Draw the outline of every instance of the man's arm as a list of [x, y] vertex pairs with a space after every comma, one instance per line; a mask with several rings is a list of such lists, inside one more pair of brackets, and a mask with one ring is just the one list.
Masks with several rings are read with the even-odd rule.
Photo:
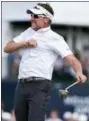
[[83, 74], [81, 63], [79, 61], [74, 55], [71, 55], [67, 56], [63, 59], [69, 63], [67, 64], [70, 64], [73, 68], [76, 74], [76, 78], [78, 82], [84, 83], [86, 81], [87, 77], [84, 75]]
[[4, 48], [4, 52], [9, 53], [13, 52], [21, 48], [34, 47], [38, 46], [37, 45], [37, 44], [35, 40], [30, 40], [32, 41], [25, 41], [17, 43], [13, 41], [8, 42]]
[[20, 42], [21, 43], [16, 43], [13, 41], [9, 41], [11, 42], [8, 42], [4, 48], [4, 52], [9, 53], [13, 52], [23, 47], [24, 47], [24, 43]]

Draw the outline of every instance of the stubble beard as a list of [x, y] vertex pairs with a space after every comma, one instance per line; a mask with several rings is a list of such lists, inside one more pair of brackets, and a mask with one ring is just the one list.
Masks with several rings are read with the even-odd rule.
[[31, 23], [31, 25], [32, 29], [36, 31], [40, 29], [42, 27], [37, 26], [37, 24], [35, 23]]

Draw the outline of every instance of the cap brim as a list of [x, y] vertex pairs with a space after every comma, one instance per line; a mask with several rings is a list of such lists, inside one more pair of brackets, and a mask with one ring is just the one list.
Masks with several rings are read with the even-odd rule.
[[27, 10], [26, 12], [27, 14], [31, 14], [34, 13], [30, 10]]
[[28, 15], [29, 14], [43, 14], [42, 11], [38, 10], [37, 10], [33, 8], [34, 9], [29, 9], [26, 11]]

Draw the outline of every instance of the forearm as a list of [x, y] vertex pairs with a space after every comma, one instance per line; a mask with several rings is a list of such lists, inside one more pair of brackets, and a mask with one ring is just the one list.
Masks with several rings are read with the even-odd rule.
[[4, 48], [4, 52], [9, 53], [13, 52], [23, 47], [23, 43], [16, 43], [13, 41], [11, 41], [8, 43], [7, 44]]
[[82, 68], [81, 64], [77, 58], [73, 56], [71, 56], [67, 58], [66, 59], [69, 65], [70, 64], [71, 65], [76, 73], [82, 73]]
[[73, 60], [71, 63], [72, 66], [76, 73], [82, 73], [82, 67], [80, 62], [76, 59], [77, 60]]
[[30, 48], [34, 47], [32, 48], [37, 47], [37, 43], [36, 40], [32, 40], [30, 41], [25, 41], [17, 43], [13, 41], [8, 42], [4, 49], [4, 52], [9, 53], [13, 52], [21, 48], [27, 48], [32, 47]]

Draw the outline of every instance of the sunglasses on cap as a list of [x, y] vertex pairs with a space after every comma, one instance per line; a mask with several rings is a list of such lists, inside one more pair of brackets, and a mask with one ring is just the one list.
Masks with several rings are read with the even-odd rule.
[[41, 17], [46, 17], [46, 15], [42, 14], [31, 14], [31, 18], [32, 17], [37, 19]]

